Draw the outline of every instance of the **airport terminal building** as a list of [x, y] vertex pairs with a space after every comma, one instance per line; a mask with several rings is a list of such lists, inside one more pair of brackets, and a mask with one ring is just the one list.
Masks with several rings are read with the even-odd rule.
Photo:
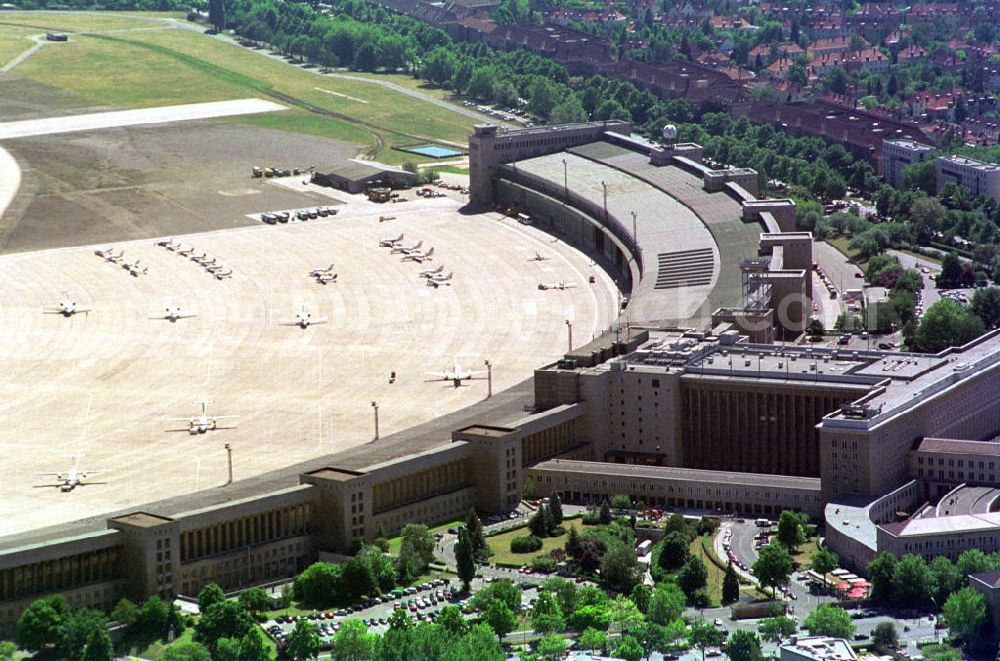
[[212, 580], [228, 591], [290, 578], [326, 553], [347, 551], [355, 541], [396, 534], [407, 522], [437, 523], [463, 517], [472, 507], [484, 515], [515, 508], [529, 479], [540, 496], [558, 491], [569, 502], [596, 503], [616, 493], [664, 507], [770, 516], [791, 508], [826, 520], [829, 546], [859, 568], [879, 550], [955, 555], [968, 545], [1000, 549], [999, 446], [992, 441], [1000, 428], [1000, 330], [936, 355], [820, 348], [772, 341], [801, 333], [811, 292], [811, 235], [794, 231], [794, 205], [788, 200], [756, 200], [756, 173], [705, 166], [698, 145], [654, 144], [633, 137], [625, 123], [610, 122], [505, 132], [482, 126], [469, 138], [473, 201], [525, 214], [558, 237], [602, 254], [631, 292], [619, 327], [536, 371], [531, 383], [508, 390], [438, 424], [406, 431], [405, 443], [376, 442], [315, 460], [302, 470], [285, 469], [229, 491], [216, 489], [69, 526], [0, 539], [0, 635], [9, 636], [22, 609], [34, 599], [59, 591], [75, 606], [110, 608], [120, 597], [195, 595]]

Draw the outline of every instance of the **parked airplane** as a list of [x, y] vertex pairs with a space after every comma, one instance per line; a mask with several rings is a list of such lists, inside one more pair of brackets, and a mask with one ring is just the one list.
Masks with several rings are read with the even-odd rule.
[[168, 250], [174, 250], [182, 245], [178, 242], [175, 242], [173, 238], [170, 238], [161, 240], [155, 242], [155, 246], [162, 247]]
[[187, 318], [197, 316], [197, 310], [192, 309], [183, 311], [180, 305], [167, 303], [164, 308], [164, 311], [150, 316], [151, 319], [165, 319], [174, 322], [182, 318]]
[[217, 261], [215, 257], [210, 257], [207, 253], [203, 253], [197, 256], [192, 256], [190, 259], [203, 266], [213, 264]]
[[221, 280], [231, 278], [233, 274], [233, 271], [231, 267], [225, 267], [224, 269], [213, 271], [209, 269], [217, 280]]
[[337, 281], [338, 275], [337, 273], [318, 273], [314, 274], [317, 282], [321, 284], [325, 284]]
[[95, 254], [105, 260], [116, 264], [124, 255], [124, 250], [119, 250], [117, 255], [112, 247], [107, 247], [109, 248], [95, 250]]
[[298, 326], [303, 329], [307, 328], [311, 325], [327, 323], [328, 319], [325, 317], [313, 317], [311, 313], [306, 310], [305, 306], [302, 306], [296, 316], [296, 319], [292, 319], [279, 321], [279, 325], [287, 325]]
[[221, 427], [217, 424], [220, 420], [235, 419], [239, 415], [209, 416], [207, 413], [207, 407], [208, 401], [204, 400], [198, 402], [201, 406], [201, 414], [192, 417], [180, 418], [171, 418], [168, 420], [188, 423], [187, 429], [176, 429], [167, 431], [187, 431], [192, 435], [200, 434], [219, 429], [230, 429], [233, 427]]
[[537, 252], [536, 252], [534, 256], [529, 259], [529, 261], [544, 261], [550, 259], [548, 256], [544, 256]]
[[433, 261], [434, 247], [430, 247], [426, 252], [422, 251], [415, 251], [408, 253], [403, 256], [401, 261], [413, 261], [418, 263], [422, 263], [426, 261]]
[[129, 262], [124, 262], [121, 264], [123, 269], [127, 270], [132, 277], [136, 277], [148, 273], [148, 267], [140, 267], [140, 260], [136, 258], [136, 261], [131, 263]]
[[93, 308], [82, 307], [72, 298], [69, 292], [64, 292], [65, 298], [56, 306], [49, 306], [43, 309], [45, 314], [61, 314], [66, 317], [70, 317], [77, 313], [89, 313]]
[[182, 244], [178, 244], [177, 252], [181, 255], [186, 257], [190, 257], [196, 249], [192, 244], [189, 248], [182, 248]]
[[450, 282], [453, 276], [453, 272], [450, 272], [446, 275], [433, 275], [428, 277], [427, 281], [427, 285], [436, 288], [445, 285], [450, 285]]
[[541, 283], [537, 286], [539, 290], [563, 290], [577, 287], [576, 284], [571, 282], [568, 283], [563, 281], [560, 281], [555, 283]]
[[321, 274], [329, 273], [334, 269], [334, 264], [332, 261], [329, 266], [325, 268], [316, 268], [312, 269], [309, 273], [310, 276], [317, 276]]
[[[36, 473], [37, 476], [52, 476], [56, 478], [57, 484], [37, 485], [42, 488], [49, 487], [57, 487], [60, 491], [65, 493], [71, 491], [78, 486], [85, 486], [84, 480], [90, 475], [94, 475], [105, 471], [82, 471], [78, 469], [79, 457], [75, 457], [73, 467], [65, 471], [59, 472], [48, 472]], [[105, 484], [101, 483], [89, 482], [85, 484]]]
[[478, 375], [487, 373], [485, 369], [477, 371], [471, 370], [463, 370], [456, 358], [452, 369], [446, 369], [441, 372], [429, 372], [428, 375], [435, 377], [436, 380], [452, 381], [456, 388], [461, 386], [461, 381], [474, 378]]
[[404, 237], [404, 233], [400, 233], [398, 237], [393, 238], [381, 239], [379, 242], [379, 247], [386, 247], [393, 248], [397, 246], [397, 244], [401, 243]]
[[422, 246], [423, 242], [422, 240], [411, 246], [407, 247], [397, 244], [392, 247], [391, 254], [395, 254], [400, 253], [405, 254], [409, 254], [416, 251], [419, 251]]
[[442, 273], [445, 265], [440, 265], [435, 268], [423, 270], [419, 273], [420, 277], [429, 278], [437, 275]]
[[203, 264], [202, 266], [210, 273], [215, 274], [223, 271], [229, 268], [223, 264], [214, 262], [210, 264]]

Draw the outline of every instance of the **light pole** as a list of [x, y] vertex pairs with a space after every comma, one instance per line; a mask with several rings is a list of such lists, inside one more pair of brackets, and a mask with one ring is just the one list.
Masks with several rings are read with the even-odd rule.
[[633, 228], [633, 241], [636, 247], [638, 247], [637, 236], [637, 212], [633, 210], [631, 213]]
[[374, 440], [379, 440], [379, 419], [378, 412], [379, 408], [377, 402], [373, 400], [371, 404], [374, 414], [374, 427], [375, 429]]
[[607, 196], [607, 186], [606, 181], [602, 180], [601, 183], [603, 190], [603, 201], [604, 221], [606, 226], [608, 219]]
[[568, 167], [566, 158], [561, 160], [564, 166], [564, 199], [568, 202]]
[[227, 452], [228, 466], [228, 479], [226, 485], [232, 484], [233, 480], [232, 450], [231, 443], [227, 443], [223, 446]]
[[568, 352], [572, 352], [573, 345], [572, 330], [572, 322], [569, 320], [565, 320], [565, 323], [568, 329]]
[[488, 390], [487, 399], [492, 397], [492, 365], [489, 359], [484, 361], [485, 366], [487, 369]]

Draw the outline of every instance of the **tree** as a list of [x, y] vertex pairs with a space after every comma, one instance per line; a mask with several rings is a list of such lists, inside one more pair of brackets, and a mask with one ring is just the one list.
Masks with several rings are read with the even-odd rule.
[[849, 613], [842, 608], [836, 607], [829, 604], [823, 604], [805, 618], [804, 623], [811, 635], [824, 636], [849, 639], [853, 637], [854, 631], [854, 625]]
[[601, 566], [601, 577], [618, 592], [628, 592], [642, 579], [636, 556], [634, 551], [630, 544], [618, 543], [605, 554]]
[[122, 598], [117, 603], [110, 613], [111, 620], [124, 624], [127, 627], [131, 627], [139, 620], [140, 612], [139, 606], [127, 598]]
[[677, 583], [689, 599], [693, 597], [695, 593], [707, 584], [708, 572], [704, 562], [698, 556], [691, 556], [677, 574]]
[[213, 604], [201, 615], [195, 628], [195, 639], [211, 650], [215, 648], [217, 641], [221, 638], [241, 639], [250, 630], [256, 626], [249, 614], [236, 602], [225, 600]]
[[537, 649], [539, 656], [543, 659], [555, 660], [560, 659], [567, 648], [567, 644], [564, 638], [553, 634], [549, 634], [542, 637], [537, 644]]
[[612, 519], [611, 511], [610, 506], [606, 498], [602, 503], [599, 513], [599, 523], [602, 525], [607, 525], [611, 523]]
[[723, 579], [722, 590], [722, 604], [729, 604], [739, 600], [740, 594], [740, 586], [738, 578], [731, 562], [729, 562]]
[[254, 627], [239, 641], [238, 654], [239, 661], [271, 661], [272, 658], [262, 631], [258, 627]]
[[342, 574], [342, 566], [337, 564], [322, 562], [318, 562], [311, 565], [294, 580], [294, 596], [308, 606], [318, 607], [330, 604], [338, 588]]
[[17, 651], [17, 647], [16, 644], [10, 641], [0, 641], [0, 661], [13, 661], [15, 655]]
[[887, 605], [895, 601], [893, 582], [897, 560], [893, 553], [883, 552], [867, 565], [867, 571], [871, 585], [868, 600], [876, 604]]
[[611, 618], [607, 605], [588, 604], [578, 607], [573, 613], [570, 619], [572, 626], [576, 629], [581, 631], [590, 628], [607, 631], [610, 626]]
[[455, 552], [458, 576], [462, 582], [464, 591], [469, 591], [470, 584], [476, 573], [476, 567], [472, 542], [467, 528], [459, 529], [458, 540], [455, 546]]
[[647, 585], [639, 583], [632, 590], [629, 595], [629, 599], [634, 603], [641, 613], [646, 614], [648, 612], [653, 590]]
[[484, 559], [490, 555], [489, 547], [486, 541], [482, 524], [474, 509], [470, 509], [466, 522], [466, 527], [475, 556], [479, 559]]
[[546, 592], [541, 592], [536, 603], [531, 612], [531, 616], [532, 628], [537, 632], [543, 634], [559, 631], [565, 628], [565, 622], [561, 608], [558, 603], [556, 598], [552, 593]]
[[897, 604], [913, 608], [918, 608], [928, 603], [932, 595], [931, 574], [923, 557], [913, 554], [907, 554], [902, 557], [896, 565], [893, 577], [893, 590]]
[[433, 561], [434, 555], [435, 540], [433, 536], [426, 525], [418, 524], [408, 524], [402, 528], [401, 534], [402, 544], [406, 544], [408, 542], [413, 550], [418, 553], [423, 562], [425, 567]]
[[758, 580], [763, 587], [772, 587], [772, 595], [775, 588], [786, 583], [793, 568], [792, 561], [787, 551], [776, 544], [772, 542], [763, 547], [760, 551], [757, 559], [751, 568], [751, 572]]
[[763, 658], [759, 637], [754, 632], [746, 630], [739, 630], [732, 633], [727, 641], [725, 650], [731, 661], [757, 661]]
[[586, 628], [579, 637], [577, 647], [583, 650], [594, 651], [604, 650], [607, 644], [607, 637], [605, 633], [593, 628]]
[[471, 605], [484, 611], [490, 599], [497, 599], [506, 605], [509, 610], [516, 614], [520, 611], [521, 605], [521, 591], [509, 580], [499, 580], [480, 590], [476, 593]]
[[226, 9], [224, 0], [209, 0], [209, 21], [217, 31], [221, 31], [225, 29], [227, 24]]
[[517, 626], [517, 619], [515, 613], [500, 599], [492, 598], [487, 601], [482, 613], [482, 621], [490, 627], [495, 633], [500, 640]]
[[[453, 635], [463, 635], [467, 633], [468, 629], [468, 624], [458, 607], [453, 605], [446, 605], [439, 613], [436, 623], [444, 630]], [[410, 622], [408, 616], [406, 621]]]
[[16, 644], [23, 649], [33, 651], [40, 651], [52, 645], [56, 645], [62, 638], [62, 628], [69, 615], [69, 607], [62, 596], [40, 599], [33, 602], [21, 613], [16, 626]]
[[210, 652], [203, 646], [195, 642], [183, 642], [170, 645], [160, 657], [160, 661], [212, 661]]
[[987, 329], [992, 329], [1000, 327], [1000, 287], [992, 286], [978, 289], [974, 292], [970, 302], [970, 309], [983, 323]]
[[675, 532], [683, 534], [687, 539], [689, 543], [694, 537], [691, 527], [680, 513], [673, 513], [668, 519], [664, 527], [665, 536]]
[[546, 505], [542, 504], [528, 522], [528, 527], [532, 534], [540, 538], [548, 537], [551, 531], [550, 525], [551, 519]]
[[572, 525], [569, 529], [564, 549], [569, 556], [573, 558], [579, 558], [582, 547], [579, 534], [576, 527]]
[[656, 585], [651, 597], [647, 615], [650, 621], [664, 626], [680, 617], [683, 612], [686, 601], [684, 592], [674, 583], [661, 582]]
[[641, 644], [632, 635], [625, 635], [620, 638], [618, 644], [615, 649], [614, 656], [627, 661], [638, 661], [645, 656], [645, 652]]
[[806, 538], [805, 531], [798, 514], [789, 510], [783, 510], [778, 521], [776, 537], [779, 543], [783, 546], [791, 553], [801, 544], [805, 542]]
[[944, 604], [942, 611], [944, 621], [948, 628], [955, 637], [967, 642], [973, 642], [987, 621], [988, 610], [983, 596], [972, 588], [964, 587], [951, 595]]
[[270, 599], [265, 591], [260, 588], [251, 588], [240, 593], [238, 600], [241, 606], [253, 616], [256, 617], [262, 612], [267, 610], [270, 605]]
[[624, 634], [630, 632], [645, 621], [644, 617], [633, 602], [629, 598], [619, 595], [610, 605], [609, 612], [612, 623], [617, 625], [618, 631]]
[[377, 640], [377, 636], [368, 632], [367, 626], [359, 620], [349, 619], [342, 622], [341, 627], [332, 641], [331, 658], [337, 661], [366, 661], [371, 658]]
[[664, 571], [671, 572], [676, 570], [683, 566], [688, 559], [690, 552], [689, 550], [690, 540], [686, 533], [674, 531], [666, 534], [660, 544], [659, 560], [658, 564]]
[[[285, 654], [296, 661], [315, 658], [319, 655], [321, 641], [315, 625], [305, 620], [298, 620], [286, 640]], [[344, 621], [334, 640], [334, 645], [336, 649], [336, 640], [345, 629], [350, 630], [354, 628], [355, 623], [364, 627], [363, 623], [353, 619]]]
[[61, 631], [61, 647], [65, 649], [71, 659], [76, 659], [84, 648], [95, 632], [107, 630], [107, 618], [101, 612], [87, 608], [80, 608], [70, 617], [65, 619]]
[[884, 653], [892, 653], [899, 646], [898, 635], [894, 623], [890, 621], [884, 621], [877, 624], [872, 633], [872, 637], [873, 643], [876, 649]]
[[962, 277], [963, 267], [958, 255], [953, 252], [949, 252], [943, 259], [941, 265], [941, 270], [937, 279], [937, 286], [945, 288], [955, 287], [959, 285]]
[[928, 566], [930, 581], [935, 603], [943, 604], [950, 594], [956, 591], [965, 584], [965, 575], [961, 574], [955, 564], [946, 556], [936, 556]]
[[102, 628], [92, 630], [80, 654], [81, 661], [112, 661], [114, 658], [114, 651], [112, 642], [106, 628]]
[[561, 499], [558, 492], [553, 492], [550, 497], [549, 502], [549, 508], [554, 524], [558, 526], [562, 524], [564, 516], [563, 513]]
[[213, 661], [240, 661], [239, 656], [239, 640], [231, 638], [221, 638], [216, 641], [214, 652], [212, 653]]
[[777, 616], [763, 620], [759, 626], [759, 631], [764, 640], [777, 643], [795, 634], [798, 629], [798, 625], [795, 619], [787, 616]]
[[688, 636], [688, 641], [691, 646], [697, 649], [701, 652], [703, 661], [705, 657], [705, 650], [710, 647], [717, 647], [722, 645], [725, 640], [725, 632], [717, 628], [710, 623], [700, 621], [692, 624]]
[[220, 602], [225, 601], [226, 597], [220, 586], [213, 582], [209, 582], [200, 591], [198, 597], [199, 612], [204, 613], [213, 605]]
[[824, 546], [811, 555], [810, 562], [811, 568], [818, 573], [823, 576], [824, 587], [827, 583], [827, 574], [838, 567], [839, 561], [837, 555]]

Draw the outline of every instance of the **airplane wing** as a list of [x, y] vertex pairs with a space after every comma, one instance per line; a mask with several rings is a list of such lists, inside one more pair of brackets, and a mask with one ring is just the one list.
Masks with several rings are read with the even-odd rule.
[[209, 418], [215, 420], [234, 419], [239, 417], [239, 415], [220, 415], [218, 416], [209, 416]]
[[168, 418], [165, 420], [171, 421], [175, 421], [186, 422], [190, 423], [196, 420], [196, 418], [188, 417], [185, 417], [181, 418]]
[[280, 325], [287, 325], [296, 326], [302, 324], [301, 320], [279, 320], [278, 323]]
[[446, 372], [427, 372], [426, 375], [433, 376], [439, 379], [449, 379], [454, 378], [450, 373]]
[[76, 307], [73, 312], [80, 313], [85, 313], [93, 310], [89, 307]]
[[57, 478], [62, 476], [66, 473], [60, 472], [38, 472], [40, 473], [35, 473], [36, 476], [50, 476], [57, 477]]
[[191, 310], [193, 311], [183, 312], [176, 315], [180, 318], [188, 318], [192, 317], [197, 316], [198, 313], [197, 310]]
[[327, 317], [316, 317], [318, 318], [311, 319], [310, 322], [312, 324], [320, 324], [329, 322]]

